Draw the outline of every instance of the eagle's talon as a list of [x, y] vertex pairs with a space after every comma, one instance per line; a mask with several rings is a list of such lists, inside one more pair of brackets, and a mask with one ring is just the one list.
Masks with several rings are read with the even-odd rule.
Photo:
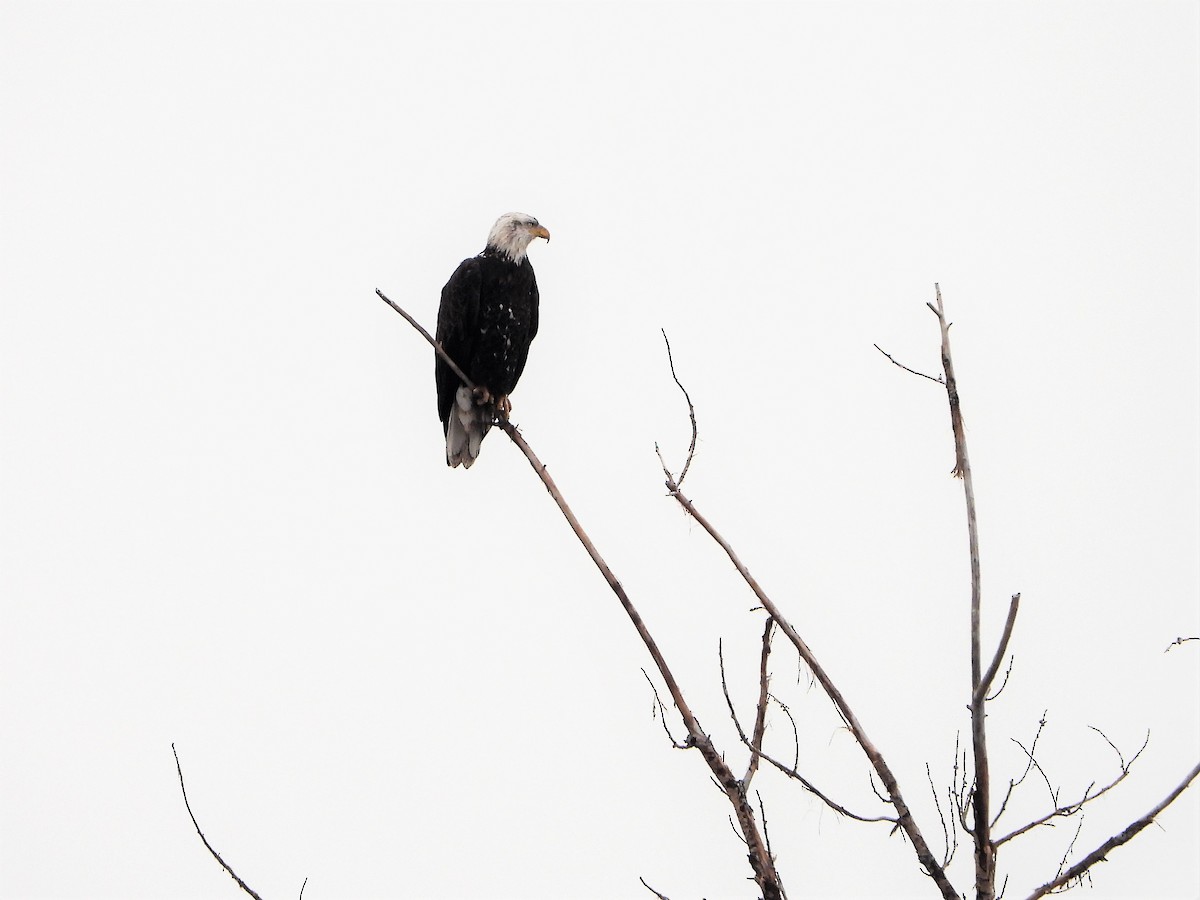
[[490, 392], [486, 387], [481, 385], [474, 388], [473, 394], [476, 405], [486, 405], [492, 402], [492, 396]]
[[512, 409], [512, 404], [507, 394], [497, 399], [496, 404], [496, 410], [498, 417], [504, 420], [508, 419]]

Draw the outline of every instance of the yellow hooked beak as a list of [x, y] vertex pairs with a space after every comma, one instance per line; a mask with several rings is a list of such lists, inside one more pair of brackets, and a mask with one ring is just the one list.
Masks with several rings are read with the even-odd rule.
[[530, 234], [534, 237], [541, 237], [548, 241], [550, 240], [550, 233], [545, 227], [538, 225], [530, 229]]

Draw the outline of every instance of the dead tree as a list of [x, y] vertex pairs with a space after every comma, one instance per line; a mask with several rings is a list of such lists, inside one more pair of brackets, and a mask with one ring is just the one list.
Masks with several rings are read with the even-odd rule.
[[[676, 741], [667, 724], [667, 710], [651, 680], [658, 708], [674, 748], [697, 751], [730, 804], [752, 875], [764, 900], [783, 900], [786, 895], [767, 836], [761, 798], [757, 814], [749, 790], [762, 762], [785, 774], [837, 813], [862, 822], [883, 822], [906, 835], [921, 867], [943, 898], [954, 900], [969, 895], [953, 886], [947, 872], [962, 830], [971, 841], [974, 863], [974, 897], [978, 900], [997, 898], [997, 852], [1003, 845], [1059, 818], [1073, 816], [1124, 780], [1146, 745], [1128, 759], [1099, 731], [1119, 757], [1119, 775], [1102, 787], [1091, 786], [1077, 799], [1063, 803], [1051, 787], [1052, 809], [998, 836], [998, 825], [1016, 789], [1035, 772], [1049, 783], [1038, 762], [1036, 750], [1046, 716], [1025, 753], [1027, 761], [1023, 772], [1011, 780], [995, 814], [985, 714], [993, 686], [1003, 664], [1019, 611], [1020, 593], [1011, 596], [1004, 629], [986, 667], [980, 630], [982, 595], [976, 506], [960, 398], [951, 354], [950, 327], [937, 286], [935, 303], [928, 304], [939, 324], [942, 374], [934, 377], [907, 367], [876, 346], [896, 366], [939, 384], [947, 394], [955, 453], [953, 475], [963, 483], [970, 564], [970, 639], [971, 681], [967, 693], [971, 730], [969, 755], [955, 747], [955, 766], [945, 811], [927, 766], [927, 779], [937, 802], [944, 847], [942, 854], [935, 855], [905, 799], [899, 780], [845, 696], [785, 614], [753, 577], [729, 543], [681, 489], [694, 457], [697, 435], [695, 409], [675, 370], [669, 341], [666, 346], [671, 372], [687, 403], [693, 438], [677, 478], [659, 455], [669, 495], [722, 549], [766, 613], [759, 659], [754, 723], [747, 734], [737, 715], [725, 679], [723, 655], [720, 660], [722, 684], [729, 713], [748, 755], [744, 775], [736, 775], [693, 711], [653, 635], [622, 586], [581, 525], [545, 466], [507, 417], [495, 421], [523, 453], [621, 605], [650, 656], [683, 726], [683, 738]], [[776, 631], [781, 632], [832, 704], [860, 748], [880, 786], [876, 793], [891, 811], [877, 815], [856, 814], [834, 800], [799, 771], [798, 755], [790, 766], [763, 748], [770, 705], [774, 698], [769, 689], [772, 640]], [[1161, 802], [1068, 867], [1066, 855], [1054, 875], [1029, 893], [1029, 900], [1079, 884], [1092, 867], [1143, 830], [1200, 775], [1197, 764]], [[421, 334], [469, 388], [475, 385], [418, 322], [379, 291], [375, 292]], [[180, 767], [180, 783], [189, 815], [206, 848], [247, 894], [257, 896], [209, 844], [191, 812]], [[666, 897], [642, 880], [643, 885], [658, 898]], [[1172, 647], [1196, 638], [1178, 638]], [[792, 713], [775, 700], [789, 719]]]

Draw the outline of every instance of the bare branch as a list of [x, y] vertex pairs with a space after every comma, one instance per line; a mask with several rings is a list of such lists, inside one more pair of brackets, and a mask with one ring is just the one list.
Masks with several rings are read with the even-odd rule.
[[[965, 428], [951, 352], [949, 332], [951, 325], [946, 319], [940, 286], [935, 284], [936, 306], [928, 304], [938, 319], [941, 335], [941, 355], [955, 447], [956, 459], [953, 475], [963, 480], [967, 519], [971, 580], [971, 672], [972, 676], [971, 707], [972, 741], [975, 776], [975, 788], [972, 798], [974, 825], [972, 832], [975, 847], [976, 893], [978, 900], [994, 900], [995, 866], [995, 848], [990, 837], [990, 775], [985, 726], [985, 697], [987, 689], [982, 670], [981, 635], [981, 587], [979, 542], [973, 482], [965, 435]], [[1015, 617], [1017, 601], [1015, 597], [1010, 610], [1010, 624], [1005, 632], [1011, 633], [1011, 620]], [[1007, 634], [1001, 645], [1007, 644]]]
[[677, 742], [672, 735], [666, 719], [666, 710], [664, 705], [652, 680], [644, 668], [639, 669], [647, 681], [653, 692], [659, 718], [664, 728], [664, 730], [672, 746], [678, 749], [689, 749], [690, 745], [685, 743]]
[[[765, 900], [782, 900], [784, 894], [780, 880], [755, 821], [754, 813], [741, 783], [728, 767], [686, 702], [681, 689], [656, 642], [622, 586], [581, 525], [548, 471], [509, 419], [498, 418], [496, 423], [522, 452], [548, 491], [579, 541], [617, 598], [651, 656], [683, 721], [688, 734], [685, 744], [698, 750], [733, 807], [749, 849], [748, 860]], [[377, 289], [377, 295], [408, 321], [450, 365], [469, 388], [471, 383], [427, 331], [402, 309]]]
[[798, 769], [799, 759], [799, 744], [798, 727], [795, 718], [792, 714], [788, 705], [772, 694], [771, 698], [784, 713], [788, 719], [793, 732], [793, 769]]
[[1179, 784], [1157, 805], [1144, 816], [1132, 823], [1120, 833], [1111, 837], [1090, 853], [1085, 858], [1052, 881], [1041, 886], [1030, 895], [1028, 900], [1036, 900], [1059, 887], [1082, 875], [1095, 864], [1106, 861], [1108, 852], [1127, 842], [1154, 821], [1191, 783], [1200, 773], [1200, 764], [1197, 764]]
[[1200, 636], [1192, 636], [1190, 637], [1178, 637], [1168, 645], [1164, 653], [1169, 652], [1175, 647], [1187, 642], [1200, 640]]
[[[766, 761], [788, 777], [799, 782], [803, 788], [816, 796], [837, 813], [862, 822], [874, 822], [883, 821], [895, 823], [896, 819], [889, 817], [868, 817], [855, 814], [830, 798], [798, 772], [798, 748], [797, 752], [797, 763], [790, 768], [761, 749], [761, 736], [756, 729], [756, 740], [747, 736], [737, 716], [728, 688], [724, 665], [722, 644], [719, 640], [718, 650], [720, 675], [723, 694], [733, 723], [741, 741], [750, 750], [753, 761], [752, 770], [757, 768], [759, 758]], [[785, 705], [776, 700], [787, 714], [795, 730], [795, 722]], [[886, 798], [880, 797], [884, 802], [888, 802]], [[748, 780], [744, 780], [744, 784], [748, 784]]]
[[1100, 789], [1093, 792], [1095, 781], [1086, 788], [1081, 798], [1071, 803], [1058, 805], [1058, 792], [1050, 788], [1050, 781], [1034, 758], [1031, 750], [1027, 752], [1032, 764], [1042, 775], [1050, 792], [1055, 809], [1006, 835], [995, 842], [997, 847], [1010, 840], [1035, 828], [1049, 823], [1052, 819], [1069, 817], [1076, 814], [1088, 804], [1103, 796], [1124, 780], [1129, 774], [1133, 765], [1148, 746], [1149, 731], [1140, 749], [1127, 762], [1122, 754], [1103, 732], [1093, 726], [1088, 726], [1101, 735], [1117, 754], [1120, 761], [1120, 773], [1109, 783]]
[[172, 743], [172, 750], [175, 758], [180, 785], [185, 805], [195, 829], [208, 851], [233, 879], [243, 891], [258, 900], [263, 900], [255, 891], [248, 886], [226, 862], [209, 842], [200, 828], [192, 810], [188, 799], [180, 762], [174, 743]]
[[912, 374], [925, 378], [938, 384], [944, 386], [944, 380], [940, 377], [935, 377], [919, 371], [910, 368], [899, 362], [890, 354], [885, 351], [877, 344], [872, 344], [875, 348], [896, 366]]
[[1010, 656], [1008, 665], [1000, 685], [994, 692], [985, 697], [985, 702], [991, 702], [1001, 695], [1007, 684], [1013, 669], [1015, 660], [1014, 657]]
[[941, 863], [944, 868], [949, 866], [951, 855], [951, 843], [950, 830], [948, 826], [946, 816], [941, 807], [939, 794], [933, 781], [930, 766], [927, 761], [926, 766], [927, 779], [931, 791], [943, 830], [945, 852]]
[[[796, 767], [789, 767], [766, 752], [751, 748], [751, 752], [760, 757], [787, 777], [800, 783], [803, 789], [814, 795], [833, 811], [848, 818], [865, 823], [885, 822], [894, 825], [899, 823], [895, 817], [887, 816], [867, 816], [855, 813], [837, 802], [830, 797], [797, 771]], [[877, 794], [882, 802], [886, 803], [890, 802], [887, 797]], [[749, 741], [742, 735], [743, 742], [749, 746]]]
[[446, 362], [453, 373], [458, 376], [464, 385], [474, 391], [475, 386], [473, 382], [425, 328], [403, 309], [391, 300], [380, 290], [376, 289], [376, 294], [394, 310], [409, 322], [430, 344], [441, 359]]
[[[773, 619], [768, 617], [762, 637], [762, 649], [760, 657], [759, 683], [760, 689], [756, 713], [756, 719], [750, 746], [751, 751], [761, 751], [766, 725], [767, 706], [769, 701], [769, 680], [768, 663], [771, 646], [771, 638], [775, 623]], [[757, 770], [759, 758], [756, 752], [752, 752], [747, 771], [743, 779], [744, 785], [748, 788]]]
[[670, 344], [664, 329], [660, 329], [662, 333], [666, 347], [671, 374], [673, 379], [683, 394], [687, 403], [691, 427], [691, 439], [686, 459], [677, 483], [682, 484], [691, 465], [696, 448], [698, 432], [694, 406], [686, 389], [677, 376], [674, 363]]
[[661, 900], [670, 900], [667, 896], [659, 892], [653, 888], [646, 882], [644, 878], [638, 877], [643, 886]]
[[975, 689], [975, 695], [981, 699], [987, 694], [1001, 664], [1011, 637], [1017, 614], [1021, 595], [1017, 593], [1012, 596], [1008, 613], [1001, 639], [990, 667], [984, 675]]
[[992, 828], [994, 829], [1007, 808], [1009, 802], [1016, 788], [1022, 784], [1034, 767], [1036, 748], [1038, 742], [1047, 723], [1047, 711], [1044, 711], [1039, 721], [1037, 730], [1029, 750], [1025, 751], [1020, 743], [1015, 741], [1027, 755], [1027, 761], [1025, 769], [1015, 781], [1010, 779], [1008, 788], [999, 809], [992, 822]]

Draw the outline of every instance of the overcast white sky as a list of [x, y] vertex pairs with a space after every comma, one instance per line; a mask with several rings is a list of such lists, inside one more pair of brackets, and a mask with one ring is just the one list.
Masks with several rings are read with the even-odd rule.
[[[924, 767], [947, 783], [969, 691], [967, 547], [944, 393], [888, 364], [872, 343], [925, 372], [938, 369], [936, 322], [924, 305], [940, 282], [948, 306], [977, 482], [989, 645], [1012, 592], [1023, 593], [1012, 678], [988, 719], [997, 785], [1016, 773], [1044, 710], [1041, 762], [1064, 800], [1115, 774], [1116, 758], [1092, 725], [1130, 755], [1150, 730], [1150, 745], [1125, 785], [1086, 816], [1075, 858], [1153, 806], [1200, 758], [1200, 641], [1163, 653], [1174, 638], [1198, 634], [1198, 15], [1196, 3], [874, 4], [75, 4], [0, 1], [0, 537], [0, 895], [6, 898], [220, 898], [239, 894], [190, 830], [169, 746], [178, 745], [196, 813], [218, 850], [265, 897], [346, 898], [646, 898], [638, 876], [675, 899], [755, 896], [727, 808], [698, 755], [669, 748], [641, 670], [650, 659], [522, 456], [497, 432], [470, 473], [445, 468], [428, 346], [372, 293], [378, 286], [432, 327], [440, 286], [507, 209], [534, 213], [554, 234], [531, 251], [543, 293], [542, 323], [513, 413], [657, 635], [701, 719], [738, 770], [745, 767], [719, 693], [718, 638], [738, 703], [750, 714], [762, 614], [717, 547], [665, 497], [653, 443], [680, 461], [688, 436], [686, 411], [668, 374], [659, 328], [668, 329], [702, 436], [688, 487], [828, 667], [896, 772], [928, 838], [942, 844]], [[792, 897], [936, 897], [900, 836], [838, 818], [773, 772], [758, 776], [779, 867]], [[1195, 898], [1200, 892], [1200, 795], [1195, 788], [1095, 872], [1091, 898]], [[797, 717], [804, 774], [857, 811], [878, 813], [862, 755], [781, 643], [772, 688]], [[1075, 832], [1073, 820], [1009, 845], [999, 859], [1014, 899], [1052, 877]], [[1046, 785], [1029, 781], [1006, 822], [1012, 827], [1048, 809]], [[777, 716], [767, 746], [791, 757], [791, 726]], [[967, 890], [971, 856], [963, 846], [950, 873]]]

